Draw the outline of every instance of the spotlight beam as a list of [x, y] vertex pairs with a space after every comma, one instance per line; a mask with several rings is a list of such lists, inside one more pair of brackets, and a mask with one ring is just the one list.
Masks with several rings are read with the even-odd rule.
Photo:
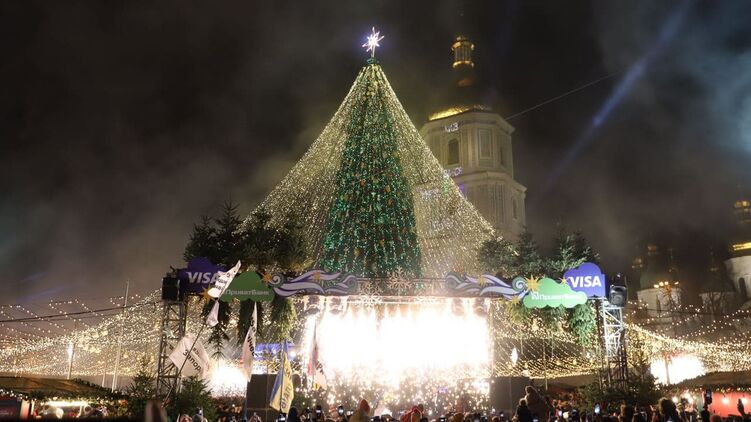
[[623, 77], [615, 87], [611, 95], [607, 98], [598, 111], [592, 118], [586, 128], [553, 169], [547, 179], [543, 193], [548, 192], [556, 183], [559, 178], [568, 167], [593, 140], [597, 131], [606, 121], [615, 108], [619, 105], [632, 89], [634, 85], [645, 72], [649, 66], [675, 35], [684, 19], [692, 0], [685, 0], [674, 9], [664, 24], [654, 44], [628, 69]]

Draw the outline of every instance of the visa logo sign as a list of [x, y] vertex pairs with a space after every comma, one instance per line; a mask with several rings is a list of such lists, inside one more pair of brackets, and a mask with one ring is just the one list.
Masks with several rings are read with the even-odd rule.
[[208, 284], [215, 282], [218, 275], [218, 273], [214, 272], [186, 272], [187, 278], [188, 276], [189, 283]]
[[572, 288], [589, 287], [603, 287], [603, 282], [600, 276], [577, 276], [575, 277], [568, 277], [567, 280]]
[[563, 274], [563, 277], [571, 288], [573, 290], [585, 293], [589, 298], [596, 297], [604, 298], [606, 295], [606, 290], [605, 285], [606, 279], [600, 268], [594, 263], [586, 262], [577, 267], [570, 269]]

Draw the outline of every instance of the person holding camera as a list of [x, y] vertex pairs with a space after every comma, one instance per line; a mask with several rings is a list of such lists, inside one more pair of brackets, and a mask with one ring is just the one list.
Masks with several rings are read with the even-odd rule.
[[336, 422], [347, 422], [348, 420], [347, 416], [346, 416], [344, 407], [340, 404], [337, 408], [337, 417]]

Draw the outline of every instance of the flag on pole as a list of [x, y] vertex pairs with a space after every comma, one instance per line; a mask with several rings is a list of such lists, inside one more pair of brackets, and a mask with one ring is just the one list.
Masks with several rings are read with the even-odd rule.
[[242, 368], [247, 381], [251, 380], [256, 344], [257, 320], [257, 308], [255, 303], [253, 303], [253, 308], [251, 320], [249, 328], [244, 340], [242, 348]]
[[327, 385], [326, 377], [323, 368], [323, 366], [319, 360], [319, 349], [317, 335], [317, 323], [314, 330], [310, 356], [307, 369], [307, 374], [311, 381], [313, 389], [319, 388], [326, 389]]
[[217, 325], [219, 321], [218, 320], [218, 315], [219, 307], [220, 305], [218, 300], [216, 300], [211, 310], [208, 315], [206, 320], [206, 324], [210, 327], [213, 327]]
[[213, 287], [208, 290], [208, 295], [215, 299], [220, 298], [225, 291], [229, 286], [232, 281], [239, 270], [241, 265], [239, 260], [236, 265], [232, 268], [226, 272], [220, 271], [217, 272], [216, 281]]
[[186, 376], [192, 376], [196, 375], [203, 378], [208, 374], [209, 364], [209, 358], [208, 354], [200, 342], [196, 341], [196, 337], [192, 334], [186, 334], [178, 343], [175, 348], [169, 356], [169, 358], [178, 369], [182, 367], [182, 374]]
[[279, 371], [277, 375], [271, 395], [270, 406], [280, 412], [287, 414], [291, 405], [294, 395], [294, 388], [292, 380], [292, 369], [287, 354], [287, 344], [284, 340], [281, 355], [281, 363]]

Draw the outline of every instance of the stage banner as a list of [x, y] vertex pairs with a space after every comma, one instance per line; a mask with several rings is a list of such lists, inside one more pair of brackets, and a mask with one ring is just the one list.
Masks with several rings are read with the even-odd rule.
[[197, 376], [204, 378], [208, 374], [209, 364], [209, 356], [200, 341], [195, 341], [195, 336], [191, 334], [186, 334], [180, 341], [172, 352], [169, 357], [172, 362], [178, 369], [182, 366], [182, 370], [181, 374], [184, 376]]
[[578, 305], [586, 303], [587, 299], [587, 295], [582, 292], [572, 290], [566, 282], [558, 282], [549, 278], [545, 277], [541, 279], [528, 279], [527, 284], [529, 291], [524, 297], [522, 302], [525, 307], [530, 308], [559, 307], [572, 308]]
[[605, 276], [597, 265], [593, 263], [585, 262], [579, 266], [565, 272], [563, 278], [571, 288], [572, 290], [585, 293], [589, 298], [598, 297], [602, 298], [606, 297]]
[[230, 287], [226, 289], [220, 298], [221, 301], [229, 302], [235, 299], [242, 301], [249, 299], [258, 302], [268, 302], [272, 300], [274, 296], [274, 292], [263, 280], [259, 274], [253, 271], [247, 271], [240, 274], [235, 278]]
[[254, 358], [256, 346], [257, 320], [257, 306], [254, 302], [253, 307], [253, 311], [249, 328], [244, 340], [242, 348], [242, 367], [247, 381], [250, 382], [252, 374]]
[[180, 290], [185, 294], [198, 294], [209, 288], [215, 282], [219, 271], [223, 271], [226, 269], [222, 266], [212, 264], [208, 258], [202, 257], [197, 257], [188, 262], [187, 268], [178, 270], [178, 277], [180, 281]]

